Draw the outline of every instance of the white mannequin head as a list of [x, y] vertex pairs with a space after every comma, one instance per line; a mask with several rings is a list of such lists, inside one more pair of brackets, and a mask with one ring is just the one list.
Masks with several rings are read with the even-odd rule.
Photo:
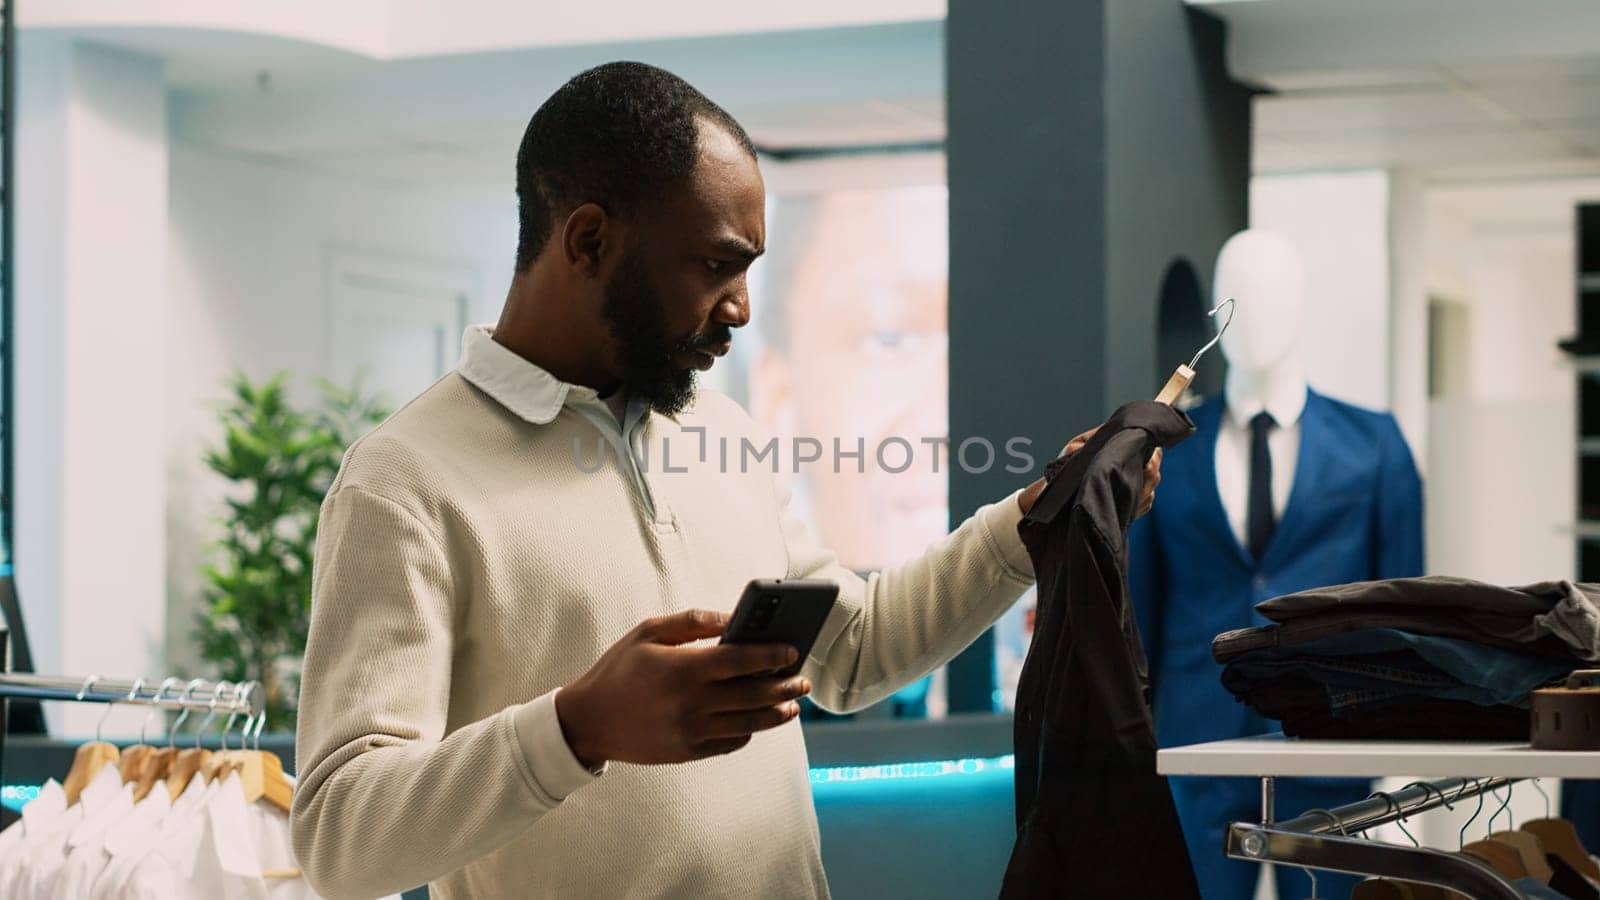
[[1281, 235], [1258, 229], [1248, 229], [1232, 236], [1218, 254], [1213, 282], [1213, 305], [1233, 296], [1237, 304], [1233, 321], [1221, 339], [1221, 348], [1230, 365], [1230, 375], [1262, 375], [1283, 367], [1298, 351], [1304, 301], [1304, 276], [1300, 255], [1292, 243]]

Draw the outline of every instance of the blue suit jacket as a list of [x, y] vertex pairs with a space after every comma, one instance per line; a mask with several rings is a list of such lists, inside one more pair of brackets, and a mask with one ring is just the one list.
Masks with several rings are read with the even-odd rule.
[[1158, 738], [1165, 747], [1271, 732], [1279, 728], [1235, 700], [1220, 684], [1220, 669], [1209, 653], [1213, 637], [1226, 630], [1267, 623], [1252, 609], [1256, 603], [1275, 596], [1338, 583], [1423, 575], [1422, 486], [1412, 455], [1393, 417], [1336, 401], [1311, 391], [1302, 415], [1300, 448], [1291, 495], [1260, 563], [1239, 544], [1226, 518], [1216, 483], [1215, 446], [1225, 404], [1215, 396], [1190, 411], [1197, 434], [1165, 454], [1159, 498], [1152, 512], [1136, 522], [1130, 533], [1130, 589], [1149, 657], [1155, 697]]

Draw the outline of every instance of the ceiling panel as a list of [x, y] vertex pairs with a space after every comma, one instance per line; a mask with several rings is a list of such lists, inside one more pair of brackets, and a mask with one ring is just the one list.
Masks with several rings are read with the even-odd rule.
[[1418, 91], [1374, 92], [1311, 96], [1288, 94], [1258, 98], [1255, 107], [1255, 127], [1264, 133], [1278, 135], [1331, 132], [1386, 130], [1413, 130], [1444, 126], [1482, 126], [1494, 123], [1491, 113], [1467, 95], [1448, 87]]
[[1600, 117], [1600, 76], [1590, 80], [1486, 82], [1473, 83], [1473, 89], [1487, 98], [1523, 119], [1533, 121], [1568, 121]]

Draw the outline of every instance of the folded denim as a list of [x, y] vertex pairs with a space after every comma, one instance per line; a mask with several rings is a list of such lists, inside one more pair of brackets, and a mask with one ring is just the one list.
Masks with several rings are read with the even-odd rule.
[[1517, 587], [1502, 587], [1461, 578], [1431, 576], [1418, 578], [1350, 583], [1280, 596], [1257, 605], [1256, 610], [1272, 621], [1285, 623], [1344, 609], [1404, 609], [1413, 613], [1441, 617], [1468, 615], [1477, 627], [1492, 630], [1499, 638], [1530, 644], [1551, 636], [1568, 646], [1577, 657], [1589, 661], [1600, 661], [1600, 585], [1565, 581], [1548, 581]]
[[1366, 711], [1344, 715], [1306, 711], [1280, 717], [1284, 734], [1294, 737], [1336, 740], [1378, 740], [1525, 741], [1529, 733], [1528, 711], [1514, 707], [1500, 706], [1487, 707], [1453, 701], [1424, 700], [1395, 703], [1379, 711]]
[[1212, 644], [1213, 658], [1222, 665], [1245, 653], [1270, 647], [1295, 646], [1335, 635], [1381, 628], [1393, 628], [1418, 634], [1464, 639], [1496, 647], [1564, 659], [1584, 659], [1567, 642], [1553, 634], [1533, 636], [1534, 626], [1527, 621], [1490, 613], [1470, 612], [1443, 614], [1437, 609], [1394, 607], [1344, 607], [1313, 616], [1293, 619], [1282, 624], [1236, 629], [1217, 635]]
[[1337, 710], [1399, 696], [1424, 697], [1490, 705], [1527, 706], [1530, 691], [1563, 677], [1579, 665], [1575, 660], [1537, 656], [1459, 639], [1382, 628], [1339, 634], [1297, 645], [1266, 648], [1236, 657], [1223, 669], [1222, 684], [1237, 696], [1249, 695], [1253, 686], [1287, 677], [1317, 681], [1327, 689], [1331, 709]]
[[1264, 717], [1279, 721], [1285, 734], [1295, 737], [1334, 739], [1447, 740], [1525, 740], [1530, 726], [1527, 710], [1509, 706], [1482, 706], [1474, 703], [1428, 698], [1391, 692], [1386, 696], [1374, 691], [1361, 702], [1333, 709], [1326, 686], [1307, 679], [1288, 677], [1253, 686], [1237, 698]]

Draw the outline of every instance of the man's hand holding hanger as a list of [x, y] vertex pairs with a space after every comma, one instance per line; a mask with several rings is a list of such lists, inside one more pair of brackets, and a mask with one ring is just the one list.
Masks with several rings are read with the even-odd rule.
[[[1138, 509], [1136, 516], [1142, 516], [1150, 511], [1153, 507], [1155, 492], [1161, 480], [1161, 464], [1163, 453], [1161, 448], [1157, 448], [1146, 465], [1144, 473], [1145, 478]], [[1033, 504], [1042, 492], [1046, 483], [1042, 477], [1027, 488], [1019, 497], [1019, 504], [1024, 515], [1030, 511]], [[1070, 456], [1082, 449], [1098, 430], [1098, 426], [1072, 438], [1063, 449], [1062, 455]]]

